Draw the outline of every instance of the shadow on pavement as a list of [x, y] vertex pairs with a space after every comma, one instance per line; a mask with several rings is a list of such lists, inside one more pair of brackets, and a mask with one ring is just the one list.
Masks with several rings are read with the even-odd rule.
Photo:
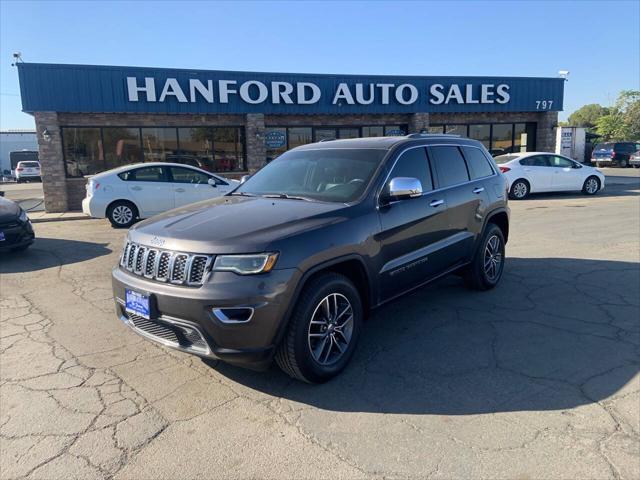
[[0, 253], [0, 273], [11, 273], [32, 272], [54, 267], [82, 262], [111, 253], [111, 249], [107, 248], [108, 243], [96, 243], [74, 240], [50, 238], [36, 237], [35, 241], [27, 250], [20, 252], [10, 252]]
[[309, 385], [289, 379], [274, 366], [267, 372], [252, 372], [220, 363], [208, 362], [216, 371], [245, 386], [299, 403], [299, 409], [308, 406], [334, 411], [381, 413], [460, 415], [498, 412], [564, 410], [606, 399], [624, 387], [638, 372], [640, 354], [640, 269], [637, 263], [591, 260], [540, 258], [509, 258], [501, 286], [489, 292], [472, 292], [465, 289], [457, 277], [450, 277], [381, 308], [365, 324], [358, 349], [346, 371], [325, 385]]
[[636, 184], [621, 184], [607, 185], [604, 190], [598, 192], [596, 195], [592, 196], [585, 195], [580, 192], [557, 192], [535, 193], [530, 194], [525, 200], [512, 200], [516, 203], [539, 200], [556, 200], [577, 199], [595, 201], [599, 198], [630, 196], [640, 196], [640, 181]]

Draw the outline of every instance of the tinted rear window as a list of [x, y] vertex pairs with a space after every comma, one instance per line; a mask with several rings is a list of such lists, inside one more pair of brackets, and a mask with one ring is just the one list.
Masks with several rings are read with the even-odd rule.
[[33, 168], [39, 168], [40, 166], [38, 162], [30, 162], [26, 161], [24, 162], [20, 162], [20, 164], [22, 167]]
[[503, 164], [518, 158], [520, 156], [516, 155], [501, 155], [493, 158], [497, 164]]
[[462, 147], [470, 172], [472, 178], [475, 179], [487, 177], [493, 175], [494, 173], [493, 169], [484, 153], [479, 148], [469, 147]]
[[458, 147], [454, 146], [436, 146], [428, 148], [430, 158], [435, 165], [439, 181], [440, 188], [458, 184], [469, 181], [469, 177], [465, 161]]

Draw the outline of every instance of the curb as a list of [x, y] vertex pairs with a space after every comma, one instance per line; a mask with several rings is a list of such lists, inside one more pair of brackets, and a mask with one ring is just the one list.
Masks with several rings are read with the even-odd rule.
[[44, 223], [57, 222], [68, 221], [87, 220], [91, 220], [94, 218], [87, 216], [71, 216], [67, 217], [61, 217], [39, 218], [31, 218], [30, 220], [32, 224], [39, 223]]

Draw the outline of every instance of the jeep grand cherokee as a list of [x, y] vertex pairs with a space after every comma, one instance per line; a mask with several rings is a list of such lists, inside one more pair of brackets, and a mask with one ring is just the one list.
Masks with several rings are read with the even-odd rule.
[[226, 196], [176, 209], [137, 224], [129, 231], [119, 265], [113, 269], [113, 286], [119, 318], [138, 333], [159, 343], [190, 353], [256, 369], [266, 368], [274, 359], [287, 374], [307, 382], [323, 382], [340, 372], [352, 357], [365, 318], [372, 309], [450, 272], [460, 271], [469, 287], [482, 290], [493, 288], [502, 276], [509, 225], [505, 180], [481, 143], [453, 136], [412, 134], [407, 136], [329, 141], [302, 146], [281, 155]]

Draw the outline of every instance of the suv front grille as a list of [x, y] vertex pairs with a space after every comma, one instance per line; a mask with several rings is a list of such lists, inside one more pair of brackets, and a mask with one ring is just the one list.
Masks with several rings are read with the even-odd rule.
[[153, 280], [189, 286], [201, 286], [206, 274], [211, 267], [214, 256], [210, 255], [192, 254], [154, 249], [131, 242], [127, 242], [120, 260], [120, 266], [130, 272]]

